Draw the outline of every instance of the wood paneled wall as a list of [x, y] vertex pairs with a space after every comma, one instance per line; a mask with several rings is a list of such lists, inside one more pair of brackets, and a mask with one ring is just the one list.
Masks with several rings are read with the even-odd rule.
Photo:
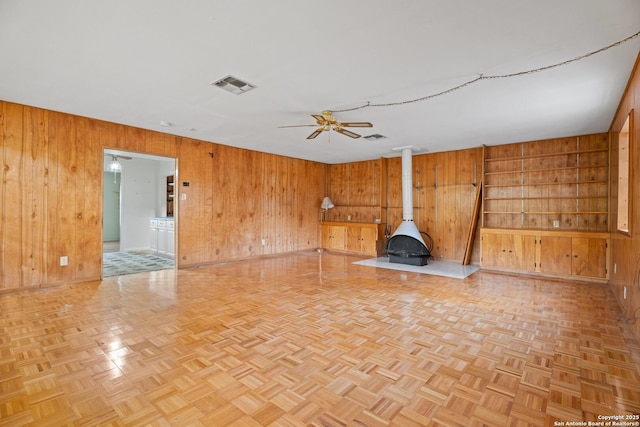
[[[319, 207], [325, 189], [326, 165], [214, 144], [46, 110], [0, 101], [0, 164], [2, 168], [0, 187], [0, 291], [100, 279], [102, 272], [102, 181], [103, 149], [109, 148], [178, 158], [177, 194], [185, 193], [188, 199], [178, 202], [177, 222], [178, 263], [181, 267], [317, 248]], [[68, 266], [60, 266], [60, 256], [68, 256]]]
[[[434, 241], [432, 252], [438, 259], [462, 261], [472, 220], [475, 195], [482, 176], [482, 148], [427, 154], [415, 154], [412, 158], [414, 220], [420, 231], [428, 233]], [[400, 157], [358, 162], [328, 166], [328, 194], [337, 206], [328, 212], [328, 219], [332, 221], [347, 221], [350, 215], [352, 221], [372, 222], [379, 217], [382, 229], [389, 224], [392, 234], [402, 221], [402, 163]], [[479, 244], [476, 243], [471, 262], [479, 262]]]
[[[609, 283], [623, 309], [624, 318], [631, 326], [640, 340], [640, 64], [639, 54], [632, 74], [613, 121], [610, 129], [611, 149], [610, 161], [611, 167], [610, 181], [611, 185], [611, 213], [610, 217], [611, 229], [611, 270]], [[631, 156], [630, 160], [632, 195], [630, 199], [632, 204], [632, 212], [630, 218], [630, 235], [620, 233], [616, 231], [617, 218], [618, 142], [617, 136], [631, 112], [633, 116], [634, 128], [630, 134], [631, 150]], [[624, 287], [627, 287], [627, 299], [624, 298]]]
[[[482, 178], [482, 148], [427, 154], [415, 154], [412, 160], [414, 194], [413, 192], [414, 212], [414, 220], [419, 230], [427, 233], [433, 240], [432, 254], [438, 259], [461, 262], [463, 258], [470, 226], [472, 222], [475, 196]], [[392, 227], [392, 233], [402, 220], [402, 169], [401, 158], [387, 159], [388, 186], [385, 209], [387, 221]], [[479, 244], [477, 244], [470, 261], [479, 263]]]
[[381, 189], [383, 184], [382, 169], [382, 160], [377, 160], [328, 165], [327, 169], [328, 179], [328, 194], [334, 203], [335, 207], [326, 213], [326, 220], [335, 221], [347, 221], [350, 216], [352, 221], [363, 222], [373, 222], [377, 219], [381, 219]]

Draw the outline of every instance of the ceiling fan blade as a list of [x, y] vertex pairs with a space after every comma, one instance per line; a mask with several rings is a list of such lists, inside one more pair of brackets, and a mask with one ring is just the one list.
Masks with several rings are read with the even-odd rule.
[[323, 125], [326, 121], [326, 118], [321, 115], [315, 114], [311, 114], [312, 117], [316, 120], [319, 125]]
[[359, 138], [362, 136], [348, 130], [337, 127], [334, 130], [337, 132], [350, 137], [353, 138]]
[[371, 127], [373, 126], [372, 123], [366, 122], [342, 122], [341, 121], [340, 126], [345, 127]]
[[278, 126], [278, 128], [285, 128], [302, 127], [317, 127], [317, 124], [310, 124], [308, 125], [294, 125], [282, 126]]
[[317, 128], [313, 133], [309, 135], [306, 139], [313, 139], [317, 137], [324, 129], [325, 128]]

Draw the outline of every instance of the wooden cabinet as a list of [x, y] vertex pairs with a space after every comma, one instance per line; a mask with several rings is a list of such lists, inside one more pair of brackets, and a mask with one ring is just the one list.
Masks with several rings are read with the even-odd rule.
[[537, 273], [548, 276], [569, 277], [601, 281], [608, 278], [608, 234], [591, 232], [560, 232], [533, 230], [490, 229], [481, 229], [481, 262], [483, 268], [502, 270], [507, 271]]
[[366, 255], [377, 256], [378, 224], [371, 223], [333, 222], [325, 222], [321, 224], [322, 232], [322, 245], [324, 249], [356, 253]]
[[368, 226], [353, 226], [351, 227], [346, 227], [347, 234], [346, 249], [352, 252], [357, 252], [376, 255], [376, 248], [377, 232], [376, 228]]
[[606, 262], [607, 254], [607, 239], [603, 237], [567, 237], [545, 236], [540, 239], [540, 271], [545, 272], [559, 274], [568, 274], [585, 277], [592, 277], [603, 278], [607, 277], [607, 266]]
[[488, 232], [483, 235], [483, 260], [486, 264], [502, 268], [509, 269], [535, 271], [535, 236], [513, 234], [493, 233]]
[[346, 227], [338, 225], [332, 225], [322, 224], [322, 245], [324, 249], [333, 250], [338, 250], [343, 251], [346, 247]]
[[540, 253], [538, 265], [540, 271], [544, 273], [559, 274], [567, 275], [572, 274], [571, 261], [571, 254], [572, 238], [559, 236], [544, 236], [540, 241]]
[[572, 238], [572, 274], [583, 276], [598, 277], [608, 277], [608, 263], [604, 261], [607, 259], [608, 240], [605, 238]]

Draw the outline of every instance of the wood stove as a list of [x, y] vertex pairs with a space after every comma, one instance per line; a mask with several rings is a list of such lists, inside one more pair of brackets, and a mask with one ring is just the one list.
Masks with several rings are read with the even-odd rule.
[[421, 266], [426, 265], [431, 255], [418, 229], [413, 220], [413, 195], [412, 172], [412, 146], [397, 148], [396, 150], [402, 150], [402, 189], [403, 211], [403, 221], [388, 241], [387, 248], [387, 254], [391, 263], [398, 263]]

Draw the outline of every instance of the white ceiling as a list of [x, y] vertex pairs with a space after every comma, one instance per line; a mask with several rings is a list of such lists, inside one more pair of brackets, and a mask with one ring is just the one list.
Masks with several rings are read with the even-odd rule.
[[[640, 32], [640, 0], [399, 0], [363, 0], [310, 2], [297, 0], [110, 0], [0, 0], [0, 99], [238, 147], [329, 163], [339, 163], [399, 155], [392, 148], [411, 145], [433, 152], [607, 131], [640, 49], [640, 37], [567, 65], [523, 76], [480, 81], [445, 95], [397, 106], [371, 107], [333, 114], [341, 121], [371, 121], [374, 128], [351, 129], [365, 136], [376, 132], [388, 138], [372, 141], [325, 132], [313, 141], [305, 140], [314, 127], [279, 129], [279, 125], [314, 124], [309, 114], [348, 109], [362, 105], [403, 102], [436, 94], [484, 75], [501, 75], [549, 66], [593, 52]], [[230, 74], [258, 87], [240, 96], [225, 92], [209, 83]], [[172, 127], [161, 127], [161, 121], [173, 123]]]

